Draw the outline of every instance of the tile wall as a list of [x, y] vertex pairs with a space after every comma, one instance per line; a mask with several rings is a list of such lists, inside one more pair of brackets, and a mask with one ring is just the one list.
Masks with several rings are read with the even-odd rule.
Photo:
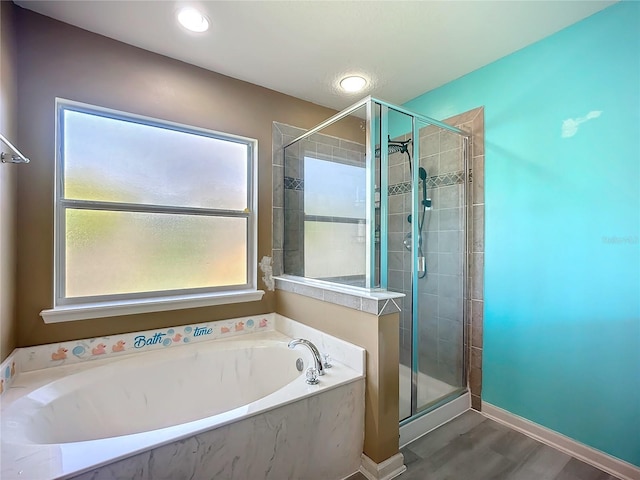
[[[458, 135], [432, 126], [420, 129], [420, 164], [427, 172], [427, 196], [432, 202], [432, 207], [417, 219], [423, 224], [422, 253], [426, 261], [426, 275], [418, 280], [418, 304], [420, 321], [419, 338], [419, 371], [454, 386], [462, 385], [461, 373], [463, 362], [463, 284], [462, 269], [464, 230], [462, 138]], [[411, 268], [412, 254], [403, 244], [410, 241], [411, 224], [406, 220], [411, 212], [411, 195], [410, 172], [407, 155], [395, 153], [390, 160], [389, 174], [390, 191], [389, 288], [406, 294], [401, 320], [401, 362], [410, 366], [411, 338], [411, 313], [412, 287]]]
[[[306, 130], [275, 122], [273, 123], [273, 169], [274, 209], [273, 213], [274, 231], [274, 276], [284, 273], [304, 277], [304, 157], [309, 156], [322, 160], [351, 165], [365, 166], [365, 145], [333, 136], [317, 133], [282, 150], [284, 146], [306, 132]], [[361, 286], [362, 278], [331, 277], [322, 279], [341, 283]], [[335, 218], [335, 222], [340, 222], [342, 218]]]

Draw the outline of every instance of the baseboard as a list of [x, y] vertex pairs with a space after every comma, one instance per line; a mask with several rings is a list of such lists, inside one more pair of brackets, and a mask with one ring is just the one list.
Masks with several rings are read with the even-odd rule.
[[400, 437], [399, 444], [401, 448], [460, 415], [471, 408], [471, 398], [469, 393], [465, 392], [464, 394], [434, 410], [400, 427]]
[[397, 453], [397, 454], [380, 463], [376, 463], [364, 454], [362, 454], [360, 472], [369, 480], [390, 480], [398, 476], [407, 470], [402, 453]]
[[528, 436], [557, 449], [623, 480], [640, 480], [640, 468], [636, 466], [594, 448], [581, 443], [564, 435], [509, 412], [486, 402], [482, 402], [482, 414], [491, 419], [506, 425]]

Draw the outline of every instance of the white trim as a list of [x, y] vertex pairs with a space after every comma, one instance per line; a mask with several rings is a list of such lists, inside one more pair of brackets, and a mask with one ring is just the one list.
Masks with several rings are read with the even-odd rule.
[[195, 295], [189, 295], [118, 301], [76, 305], [67, 305], [41, 311], [40, 313], [45, 323], [54, 323], [89, 319], [143, 313], [203, 307], [217, 305], [255, 301], [261, 300], [265, 292], [261, 290], [241, 290], [228, 292], [218, 292]]
[[399, 444], [401, 448], [421, 437], [465, 412], [471, 408], [471, 397], [468, 391], [466, 393], [434, 410], [400, 427], [400, 439]]
[[489, 418], [505, 425], [526, 435], [602, 470], [623, 480], [640, 480], [640, 467], [631, 464], [594, 448], [581, 443], [564, 435], [488, 403], [482, 402], [482, 414]]
[[384, 461], [380, 463], [376, 463], [363, 453], [361, 456], [361, 461], [360, 472], [369, 480], [390, 480], [400, 475], [408, 469], [404, 464], [404, 458], [402, 453], [398, 453]]

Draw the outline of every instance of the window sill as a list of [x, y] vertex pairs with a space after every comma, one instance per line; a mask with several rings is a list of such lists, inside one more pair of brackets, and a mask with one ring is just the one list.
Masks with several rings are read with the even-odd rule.
[[207, 294], [178, 296], [111, 302], [106, 302], [78, 305], [67, 305], [41, 311], [40, 314], [46, 324], [126, 315], [212, 306], [217, 305], [257, 301], [261, 300], [265, 292], [261, 290], [242, 290], [240, 291], [211, 293]]

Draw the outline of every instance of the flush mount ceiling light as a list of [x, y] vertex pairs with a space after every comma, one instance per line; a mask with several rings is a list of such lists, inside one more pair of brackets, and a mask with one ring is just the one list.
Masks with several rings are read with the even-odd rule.
[[209, 27], [209, 22], [207, 18], [197, 10], [191, 7], [186, 7], [179, 10], [177, 14], [177, 19], [182, 26], [191, 31], [200, 33], [206, 31]]
[[347, 76], [340, 81], [341, 88], [347, 92], [357, 92], [362, 90], [366, 85], [367, 81], [364, 77], [360, 76]]

